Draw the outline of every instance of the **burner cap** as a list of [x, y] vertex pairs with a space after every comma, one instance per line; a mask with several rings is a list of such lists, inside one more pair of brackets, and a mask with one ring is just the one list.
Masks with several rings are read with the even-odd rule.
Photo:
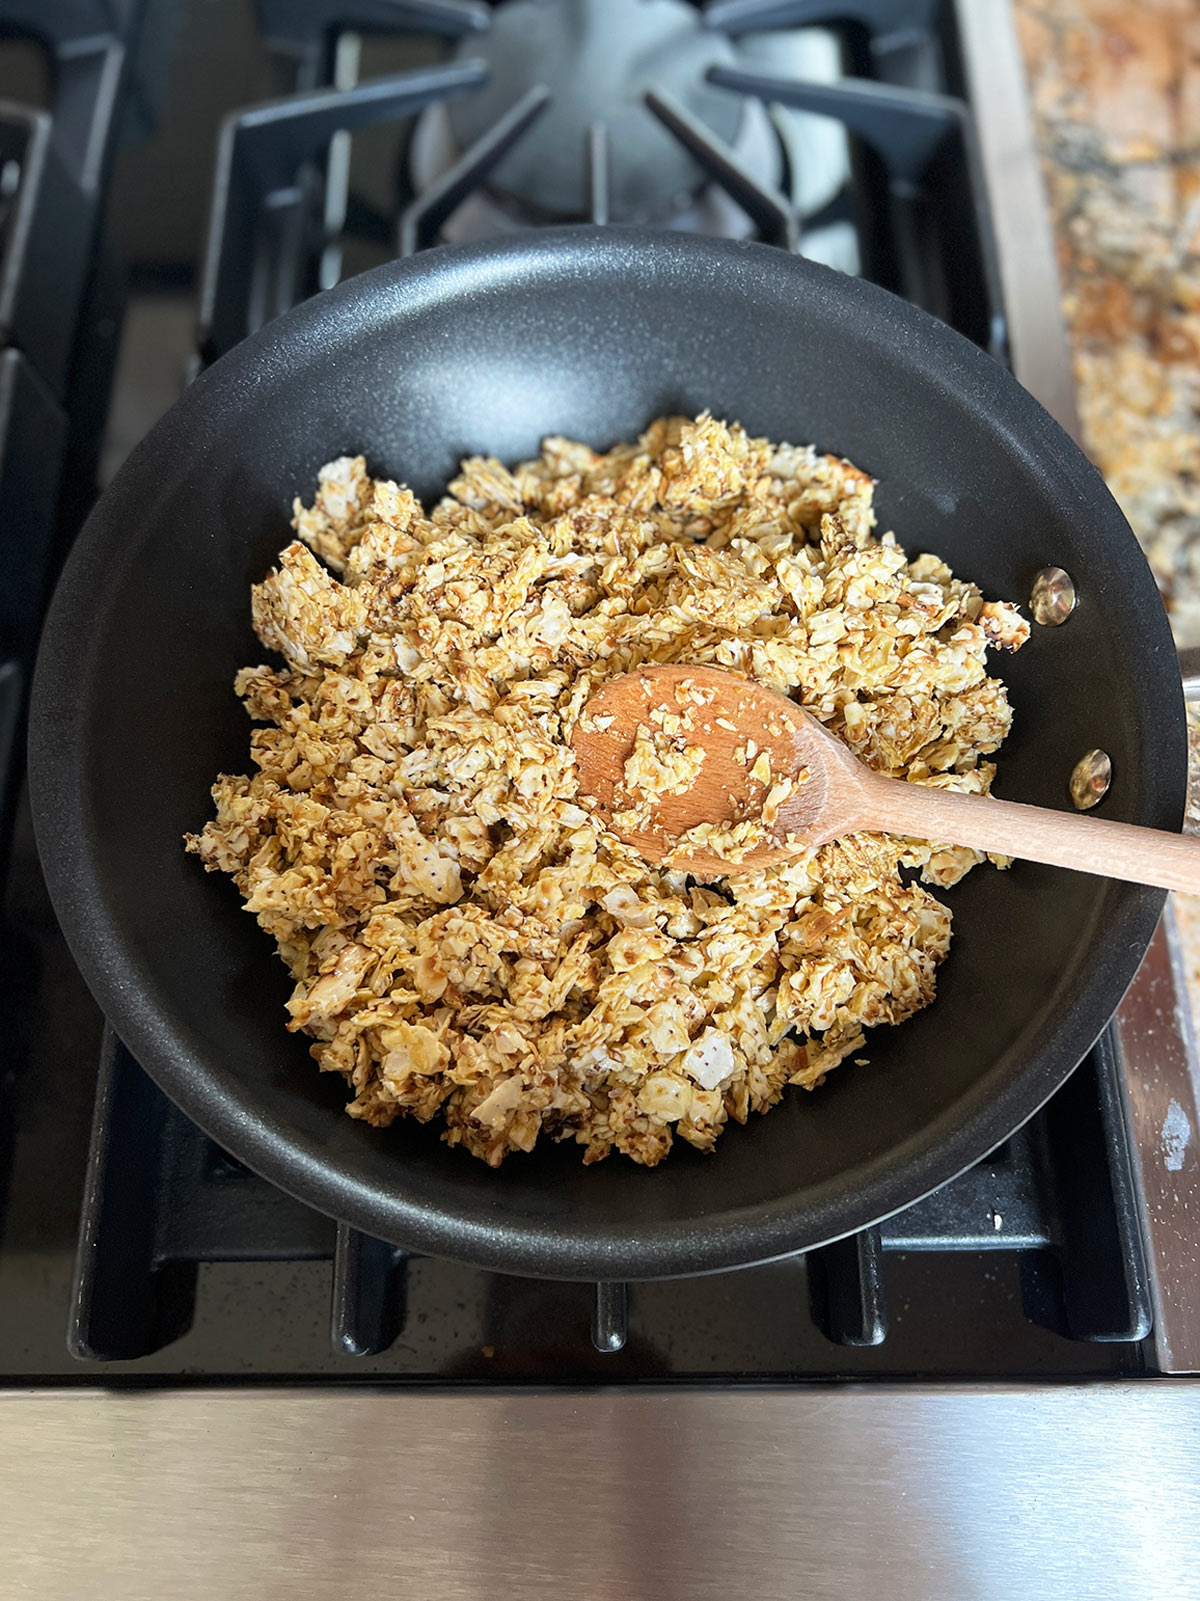
[[702, 28], [699, 11], [684, 0], [509, 0], [496, 9], [489, 32], [464, 39], [457, 51], [462, 58], [485, 58], [492, 74], [486, 87], [447, 106], [456, 143], [463, 150], [482, 134], [532, 85], [545, 83], [554, 101], [493, 171], [491, 185], [547, 216], [568, 221], [586, 214], [585, 141], [589, 124], [602, 121], [609, 130], [609, 207], [613, 221], [660, 221], [686, 206], [705, 181], [702, 170], [641, 102], [647, 88], [662, 85], [727, 144], [735, 142], [742, 111], [741, 98], [706, 84], [707, 68], [737, 60], [730, 39]]

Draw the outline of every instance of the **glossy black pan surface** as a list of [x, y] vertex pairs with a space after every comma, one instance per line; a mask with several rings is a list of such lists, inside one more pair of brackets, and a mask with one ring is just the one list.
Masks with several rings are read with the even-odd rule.
[[1103, 1027], [1133, 974], [1162, 904], [1161, 893], [1022, 864], [1006, 875], [982, 868], [949, 893], [956, 933], [935, 1004], [905, 1026], [870, 1035], [867, 1067], [843, 1066], [815, 1096], [796, 1092], [768, 1116], [728, 1130], [711, 1159], [682, 1148], [654, 1172], [616, 1158], [584, 1170], [575, 1147], [551, 1147], [492, 1171], [410, 1122], [379, 1132], [345, 1117], [342, 1081], [318, 1074], [301, 1039], [283, 1032], [287, 977], [229, 883], [183, 854], [180, 835], [204, 823], [215, 773], [246, 770], [249, 725], [230, 688], [236, 667], [263, 658], [249, 627], [248, 592], [288, 538], [289, 503], [332, 455], [364, 451], [370, 467], [435, 496], [467, 452], [527, 457], [549, 431], [603, 445], [635, 435], [654, 415], [710, 409], [757, 432], [845, 454], [877, 477], [880, 527], [894, 527], [910, 551], [933, 550], [993, 596], [1025, 600], [1037, 568], [1054, 562], [1077, 580], [1077, 613], [1002, 662], [1017, 718], [1000, 760], [1000, 795], [1062, 807], [1071, 764], [1092, 745], [1108, 750], [1116, 768], [1105, 816], [1177, 828], [1186, 781], [1183, 712], [1173, 643], [1144, 557], [1098, 476], [1050, 418], [992, 361], [946, 328], [880, 290], [768, 248], [691, 236], [606, 228], [525, 234], [475, 247], [439, 250], [352, 280], [273, 323], [199, 379], [126, 464], [82, 532], [49, 616], [35, 690], [31, 760], [38, 836], [55, 905], [85, 975], [126, 1042], [168, 1093], [226, 1148], [285, 1189], [369, 1232], [423, 1251], [523, 1273], [606, 1278], [684, 1274], [762, 1260], [847, 1233], [904, 1206], [987, 1153], [1049, 1096]]

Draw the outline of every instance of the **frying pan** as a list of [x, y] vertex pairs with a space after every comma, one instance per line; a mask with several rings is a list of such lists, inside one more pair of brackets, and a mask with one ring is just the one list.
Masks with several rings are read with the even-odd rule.
[[526, 458], [551, 431], [607, 447], [663, 413], [711, 410], [758, 433], [846, 455], [877, 477], [880, 528], [894, 527], [910, 551], [933, 550], [992, 596], [1023, 600], [1042, 565], [1064, 566], [1080, 593], [1075, 615], [1002, 663], [1016, 718], [1000, 758], [999, 794], [1061, 808], [1072, 764], [1092, 746], [1109, 752], [1115, 773], [1105, 816], [1177, 829], [1186, 788], [1184, 715], [1176, 656], [1153, 580], [1133, 536], [1094, 470], [1059, 428], [1002, 368], [949, 329], [877, 288], [761, 245], [629, 228], [531, 231], [474, 247], [440, 249], [356, 278], [281, 317], [205, 373], [130, 457], [79, 536], [48, 617], [35, 686], [31, 765], [37, 835], [54, 904], [83, 973], [121, 1036], [167, 1093], [224, 1147], [267, 1178], [321, 1210], [411, 1249], [526, 1274], [601, 1279], [680, 1275], [758, 1262], [834, 1239], [906, 1206], [983, 1156], [1036, 1110], [1080, 1060], [1114, 1011], [1151, 936], [1162, 893], [1021, 863], [1004, 875], [983, 867], [947, 895], [956, 930], [935, 1003], [908, 1023], [869, 1035], [867, 1066], [843, 1065], [815, 1095], [794, 1091], [771, 1114], [728, 1129], [711, 1158], [682, 1147], [653, 1172], [617, 1158], [585, 1170], [575, 1146], [550, 1146], [491, 1170], [409, 1120], [380, 1131], [346, 1117], [341, 1078], [317, 1073], [302, 1039], [285, 1033], [286, 972], [225, 878], [205, 875], [180, 839], [210, 816], [208, 788], [217, 772], [247, 770], [249, 725], [231, 690], [235, 670], [264, 656], [250, 629], [248, 594], [287, 539], [290, 501], [335, 454], [365, 452], [369, 468], [434, 497], [467, 452]]

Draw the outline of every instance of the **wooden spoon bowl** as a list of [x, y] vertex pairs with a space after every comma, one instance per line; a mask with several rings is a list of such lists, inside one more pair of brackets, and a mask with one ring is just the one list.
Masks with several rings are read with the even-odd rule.
[[[609, 681], [590, 700], [570, 739], [579, 765], [580, 790], [610, 827], [645, 857], [703, 877], [750, 871], [786, 858], [800, 846], [836, 837], [827, 832], [830, 782], [837, 783], [839, 758], [860, 769], [852, 754], [814, 718], [789, 699], [733, 672], [701, 666], [649, 666]], [[653, 797], [644, 826], [622, 827], [619, 820], [637, 800], [624, 776], [640, 732], [663, 733], [675, 720], [684, 724], [674, 739], [704, 750], [706, 759], [689, 788]], [[719, 850], [680, 841], [690, 830], [706, 824], [729, 827], [759, 818], [777, 778], [797, 780], [762, 842], [733, 861]], [[755, 776], [754, 769], [765, 755], [771, 777]]]

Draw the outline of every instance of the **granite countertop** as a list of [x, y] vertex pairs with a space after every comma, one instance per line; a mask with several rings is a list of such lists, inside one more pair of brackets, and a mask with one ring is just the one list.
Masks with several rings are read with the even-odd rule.
[[1056, 224], [1064, 306], [1072, 347], [1085, 444], [1137, 533], [1156, 573], [1179, 646], [1200, 646], [1200, 3], [1186, 0], [1016, 0], [1017, 23], [1027, 65], [1037, 138]]
[[[1055, 221], [1064, 309], [1072, 349], [1084, 443], [1128, 518], [1154, 569], [1179, 647], [1200, 647], [1200, 0], [1013, 0], [1051, 209]], [[1200, 895], [1172, 897], [1194, 1020], [1200, 1021]], [[1200, 830], [1200, 721], [1190, 717], [1192, 775], [1189, 826]]]

